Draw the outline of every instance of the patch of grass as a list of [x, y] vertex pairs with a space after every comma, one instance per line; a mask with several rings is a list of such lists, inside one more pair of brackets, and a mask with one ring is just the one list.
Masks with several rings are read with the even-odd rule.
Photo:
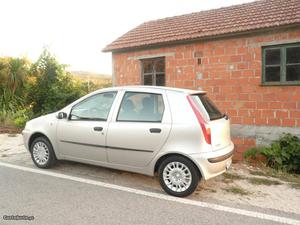
[[16, 137], [18, 135], [14, 133], [10, 133], [9, 135], [8, 133], [8, 137]]
[[257, 171], [251, 170], [248, 172], [252, 175], [257, 176], [269, 176], [267, 174], [261, 171]]
[[295, 174], [291, 174], [283, 171], [279, 171], [272, 169], [267, 168], [262, 168], [265, 170], [263, 171], [250, 170], [249, 172], [250, 174], [256, 176], [260, 176], [271, 177], [279, 179], [285, 182], [287, 182], [291, 184], [290, 186], [293, 185], [299, 185], [300, 187], [300, 175]]
[[300, 186], [300, 175], [296, 175], [284, 173], [282, 173], [276, 176], [276, 177], [284, 181], [291, 183], [298, 183]]
[[278, 181], [268, 179], [264, 178], [259, 178], [251, 177], [253, 178], [248, 178], [248, 180], [251, 184], [258, 185], [266, 185], [268, 186], [273, 185], [281, 185], [282, 183]]
[[242, 188], [238, 187], [231, 187], [229, 188], [224, 189], [225, 191], [230, 193], [237, 194], [243, 196], [248, 195], [251, 193], [246, 190]]
[[287, 172], [272, 170], [270, 170], [266, 173], [271, 177], [277, 178], [285, 182], [288, 182], [290, 187], [298, 189], [300, 189], [300, 175], [287, 173]]
[[237, 174], [229, 173], [224, 173], [223, 176], [225, 179], [234, 180], [239, 180], [246, 179], [242, 176]]

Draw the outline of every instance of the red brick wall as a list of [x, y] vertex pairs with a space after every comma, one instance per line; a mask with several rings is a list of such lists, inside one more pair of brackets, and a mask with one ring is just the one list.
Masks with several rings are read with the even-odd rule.
[[232, 137], [232, 141], [234, 142], [235, 146], [235, 151], [234, 155], [233, 160], [239, 161], [243, 159], [243, 152], [252, 147], [256, 146], [256, 142], [255, 138], [237, 137]]
[[[262, 46], [272, 44], [297, 41], [300, 41], [300, 28], [256, 34], [237, 37], [219, 39], [207, 41], [201, 41], [193, 43], [147, 50], [142, 50], [131, 52], [113, 54], [115, 85], [141, 84], [141, 70], [139, 57], [144, 56], [162, 54], [167, 53], [166, 59], [166, 86], [179, 87], [194, 89], [203, 88], [220, 108], [230, 116], [232, 124], [277, 126], [300, 127], [300, 86], [261, 86]], [[201, 55], [201, 65], [197, 65], [197, 59], [195, 53]]]

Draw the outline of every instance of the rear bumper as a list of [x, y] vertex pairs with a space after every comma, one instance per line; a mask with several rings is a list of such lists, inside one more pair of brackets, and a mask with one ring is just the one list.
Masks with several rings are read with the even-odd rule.
[[224, 155], [211, 158], [208, 158], [208, 162], [212, 163], [216, 163], [224, 161], [231, 157], [232, 157], [233, 153], [233, 149], [232, 151]]
[[223, 149], [217, 151], [205, 153], [193, 154], [189, 156], [194, 160], [201, 172], [204, 179], [207, 180], [223, 173], [230, 168], [230, 167], [232, 163], [232, 158], [234, 150], [234, 145], [232, 142], [230, 145]]

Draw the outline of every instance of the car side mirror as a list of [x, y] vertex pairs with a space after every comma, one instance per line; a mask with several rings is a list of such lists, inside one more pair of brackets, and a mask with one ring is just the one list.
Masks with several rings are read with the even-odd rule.
[[67, 113], [63, 112], [59, 112], [57, 115], [58, 120], [59, 119], [63, 119], [67, 118]]

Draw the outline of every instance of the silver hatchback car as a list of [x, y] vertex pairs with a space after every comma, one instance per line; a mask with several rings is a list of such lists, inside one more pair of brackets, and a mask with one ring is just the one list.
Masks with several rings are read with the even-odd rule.
[[230, 123], [228, 117], [220, 112], [204, 91], [198, 91], [163, 87], [145, 86], [129, 86], [127, 87], [116, 87], [98, 90], [79, 99], [58, 112], [39, 117], [28, 122], [23, 132], [24, 144], [29, 151], [36, 166], [40, 168], [49, 168], [58, 160], [69, 160], [150, 175], [158, 174], [160, 183], [163, 189], [169, 194], [180, 197], [186, 196], [192, 193], [196, 188], [200, 179], [209, 179], [226, 171], [231, 165], [234, 146], [230, 137]]

